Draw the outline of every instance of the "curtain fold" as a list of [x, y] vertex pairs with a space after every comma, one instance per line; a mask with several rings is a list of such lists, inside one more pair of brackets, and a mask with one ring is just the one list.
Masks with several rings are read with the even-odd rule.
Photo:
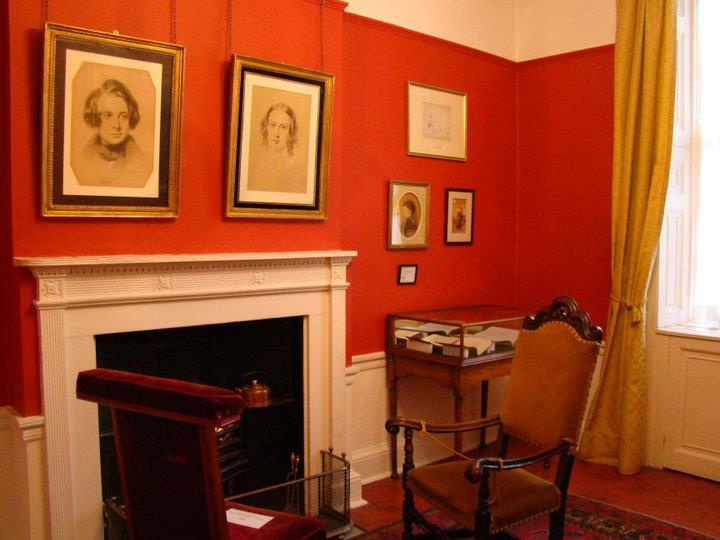
[[677, 14], [676, 0], [617, 0], [617, 19], [614, 76], [614, 128], [612, 198], [612, 285], [604, 361], [597, 391], [588, 415], [585, 431], [579, 452], [580, 458], [616, 464], [622, 474], [633, 474], [640, 470], [645, 458], [646, 386], [645, 332], [646, 328], [646, 300], [651, 270], [655, 260], [662, 223], [672, 147], [675, 90]]

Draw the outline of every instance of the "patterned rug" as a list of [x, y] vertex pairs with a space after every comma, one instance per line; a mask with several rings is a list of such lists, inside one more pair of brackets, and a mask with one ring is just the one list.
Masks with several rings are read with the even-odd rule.
[[[711, 540], [711, 537], [644, 515], [622, 509], [600, 502], [568, 494], [564, 538], [597, 540], [615, 538], [621, 538], [643, 540]], [[511, 534], [522, 540], [538, 540], [547, 538], [548, 530], [548, 516], [541, 516], [510, 529]], [[365, 540], [394, 540], [402, 538], [403, 522], [399, 521], [380, 529], [366, 533], [357, 538]], [[438, 511], [432, 509], [428, 514], [428, 518], [433, 522], [445, 528], [453, 527], [454, 521]]]

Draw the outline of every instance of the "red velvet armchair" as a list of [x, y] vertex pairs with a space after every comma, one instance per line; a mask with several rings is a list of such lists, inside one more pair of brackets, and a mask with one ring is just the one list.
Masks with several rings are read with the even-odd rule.
[[[220, 478], [215, 429], [239, 419], [244, 405], [242, 397], [236, 393], [225, 389], [113, 370], [95, 369], [79, 373], [77, 381], [77, 398], [109, 406], [112, 412], [116, 445], [130, 537], [140, 539], [252, 539], [259, 540], [285, 538], [314, 540], [327, 538], [324, 522], [309, 518], [224, 502]], [[259, 529], [227, 522], [226, 511], [229, 507], [274, 517]]]

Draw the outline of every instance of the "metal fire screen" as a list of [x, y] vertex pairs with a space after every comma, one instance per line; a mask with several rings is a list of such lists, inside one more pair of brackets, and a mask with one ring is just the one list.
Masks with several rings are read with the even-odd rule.
[[331, 447], [329, 451], [321, 450], [322, 466], [321, 473], [231, 497], [225, 500], [251, 506], [296, 514], [323, 520], [327, 524], [328, 537], [337, 537], [349, 531], [352, 527], [349, 504], [350, 476], [350, 465], [344, 453], [340, 456], [334, 455]]

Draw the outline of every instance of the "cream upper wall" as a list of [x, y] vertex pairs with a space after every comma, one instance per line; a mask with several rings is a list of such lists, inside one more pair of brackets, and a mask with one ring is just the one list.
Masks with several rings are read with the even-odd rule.
[[522, 61], [614, 43], [615, 31], [615, 0], [349, 0], [347, 11], [465, 45], [515, 61]]
[[510, 59], [515, 59], [515, 18], [516, 4], [515, 0], [349, 0], [347, 11], [441, 38]]
[[517, 0], [516, 60], [521, 61], [543, 57], [615, 43], [616, 0]]

